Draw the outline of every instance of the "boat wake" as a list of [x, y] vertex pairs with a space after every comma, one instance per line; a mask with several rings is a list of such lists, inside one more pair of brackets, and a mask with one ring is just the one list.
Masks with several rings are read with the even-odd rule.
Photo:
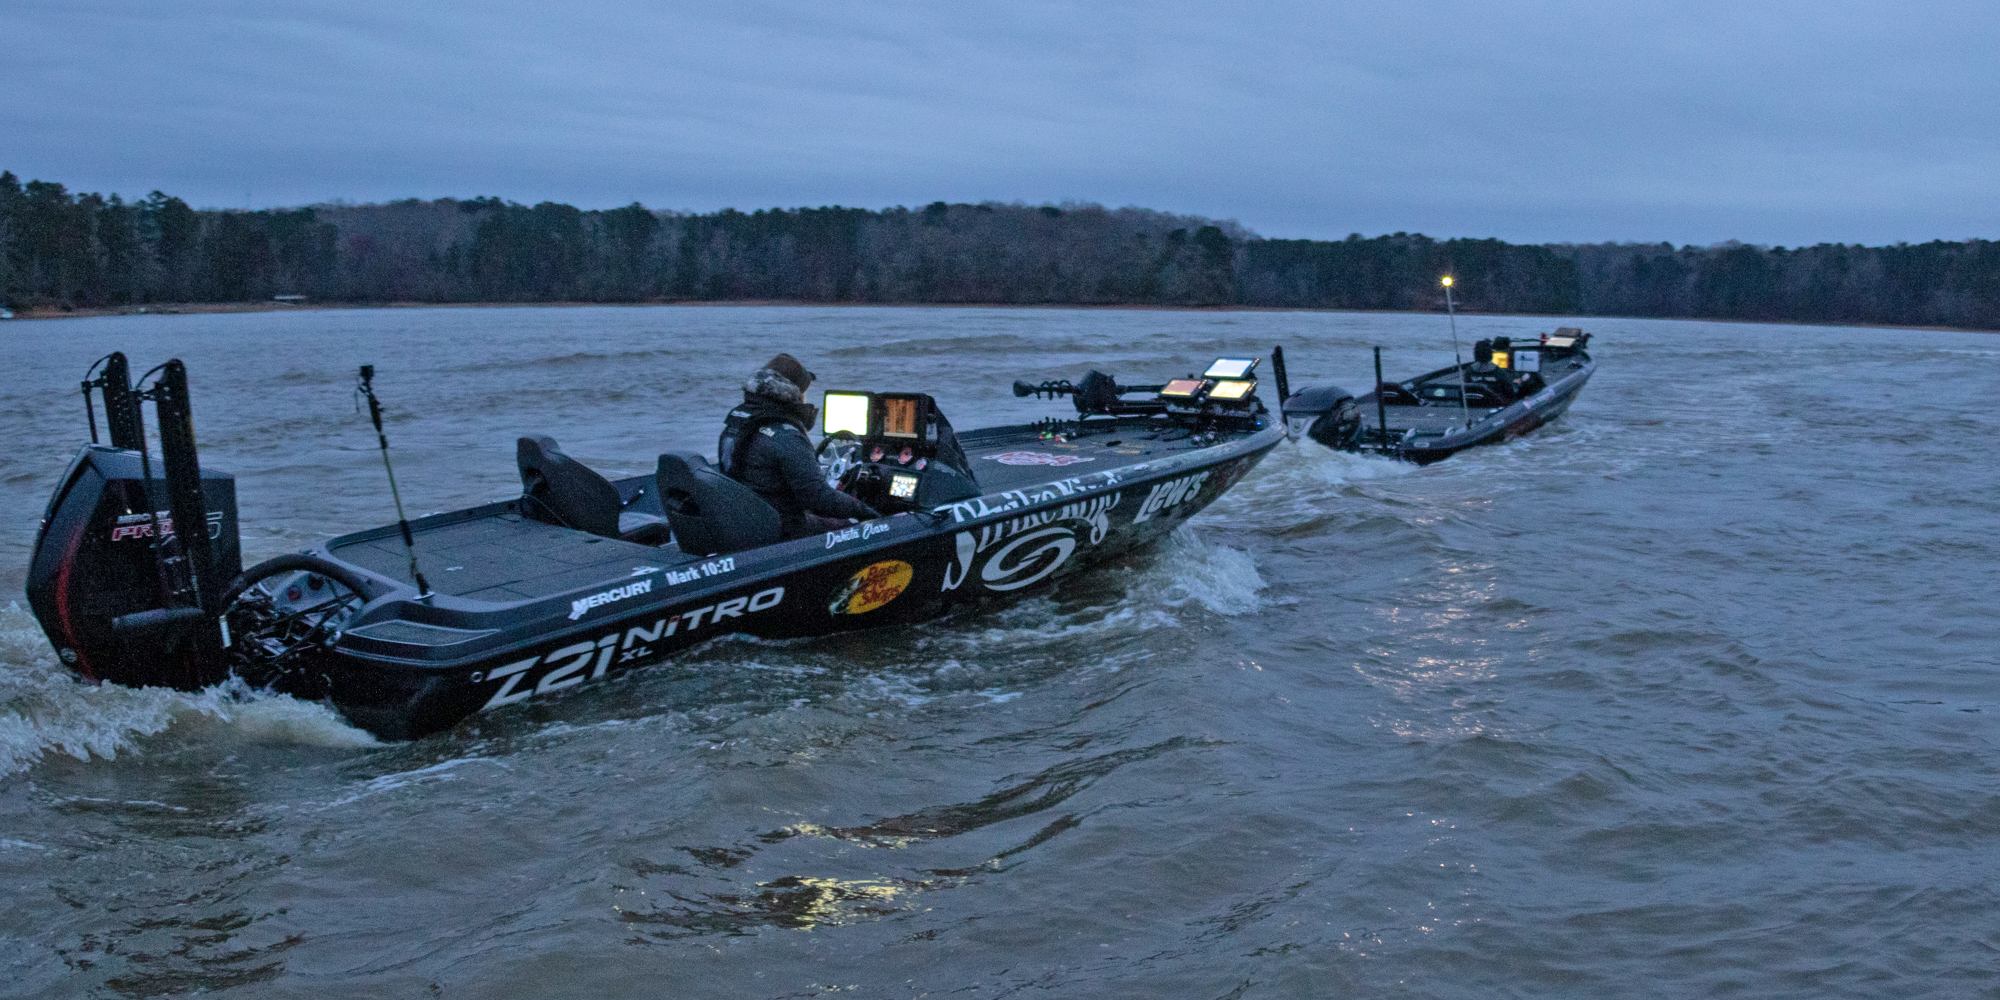
[[0, 777], [25, 770], [52, 752], [86, 761], [142, 751], [144, 741], [175, 726], [200, 720], [223, 727], [223, 738], [244, 742], [269, 742], [338, 747], [373, 746], [377, 742], [366, 733], [347, 725], [330, 708], [284, 695], [254, 690], [235, 679], [194, 693], [156, 687], [137, 688], [85, 682], [62, 667], [32, 616], [17, 604], [0, 611]]

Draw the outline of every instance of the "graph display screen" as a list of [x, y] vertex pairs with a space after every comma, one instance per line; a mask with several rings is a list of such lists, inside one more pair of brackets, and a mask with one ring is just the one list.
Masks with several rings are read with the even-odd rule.
[[881, 398], [883, 426], [880, 433], [885, 437], [904, 438], [916, 438], [921, 435], [919, 399], [890, 397]]
[[1215, 361], [1204, 374], [1204, 378], [1219, 379], [1243, 379], [1257, 363], [1257, 359], [1238, 359], [1222, 358]]
[[1223, 400], [1239, 400], [1249, 395], [1256, 385], [1254, 381], [1225, 380], [1217, 382], [1209, 394], [1209, 398]]
[[852, 393], [827, 391], [823, 400], [823, 433], [829, 435], [844, 431], [862, 438], [869, 437], [870, 396], [866, 393]]
[[1160, 395], [1168, 397], [1185, 398], [1190, 398], [1198, 394], [1205, 384], [1205, 380], [1199, 379], [1176, 379], [1168, 382], [1160, 391]]

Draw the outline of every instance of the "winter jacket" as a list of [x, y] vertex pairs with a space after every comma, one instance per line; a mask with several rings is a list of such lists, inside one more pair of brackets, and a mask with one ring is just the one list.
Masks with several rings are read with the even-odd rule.
[[811, 534], [818, 529], [806, 525], [805, 513], [826, 517], [871, 519], [879, 515], [867, 505], [828, 486], [806, 432], [811, 422], [812, 407], [805, 405], [797, 387], [767, 369], [758, 371], [745, 385], [744, 402], [732, 410], [719, 445], [718, 460], [727, 474], [743, 483], [778, 510], [784, 537], [788, 539]]

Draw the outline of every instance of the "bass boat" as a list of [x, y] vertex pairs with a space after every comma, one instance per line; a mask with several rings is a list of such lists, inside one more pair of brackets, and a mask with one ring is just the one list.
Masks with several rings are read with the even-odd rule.
[[1468, 447], [1497, 443], [1524, 435], [1565, 413], [1596, 368], [1585, 348], [1591, 335], [1566, 326], [1533, 342], [1513, 342], [1505, 336], [1475, 343], [1472, 363], [1448, 367], [1393, 384], [1382, 379], [1380, 347], [1375, 349], [1376, 390], [1358, 397], [1335, 385], [1310, 386], [1282, 399], [1281, 410], [1292, 431], [1337, 450], [1385, 455], [1422, 465], [1436, 462]]
[[[827, 391], [822, 402], [821, 463], [830, 481], [883, 515], [801, 538], [781, 539], [777, 511], [693, 452], [660, 454], [653, 474], [611, 481], [566, 455], [549, 436], [519, 438], [520, 497], [338, 536], [242, 571], [233, 475], [199, 466], [183, 364], [173, 359], [132, 384], [123, 354], [103, 358], [83, 384], [92, 433], [61, 478], [39, 527], [28, 578], [29, 603], [64, 664], [88, 680], [199, 689], [237, 675], [252, 686], [328, 702], [354, 724], [386, 739], [409, 739], [446, 729], [476, 713], [549, 696], [669, 659], [725, 634], [784, 640], [933, 618], [968, 600], [1023, 596], [1163, 537], [1246, 475], [1288, 432], [1256, 396], [1256, 359], [1222, 359], [1201, 375], [1129, 388], [1094, 370], [1079, 382], [1014, 383], [1016, 396], [1070, 397], [1076, 416], [956, 433], [933, 398], [922, 393]], [[388, 459], [370, 367], [356, 389], [368, 398], [385, 463]], [[157, 405], [158, 462], [144, 440], [143, 402]], [[110, 442], [99, 444], [94, 391], [100, 395]], [[1282, 399], [1282, 354], [1273, 354]]]

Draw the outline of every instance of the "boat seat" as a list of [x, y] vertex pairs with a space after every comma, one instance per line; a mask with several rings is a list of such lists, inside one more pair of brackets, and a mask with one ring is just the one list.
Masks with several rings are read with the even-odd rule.
[[1421, 399], [1413, 392], [1394, 382], [1379, 382], [1376, 391], [1383, 405], [1388, 406], [1414, 406], [1421, 405]]
[[1508, 401], [1503, 398], [1499, 387], [1474, 383], [1464, 386], [1465, 406], [1472, 408], [1501, 408], [1508, 405]]
[[[667, 542], [668, 525], [644, 515], [634, 514], [621, 518], [624, 506], [617, 488], [601, 475], [564, 454], [555, 440], [547, 436], [519, 437], [517, 444], [517, 461], [523, 486], [522, 509], [528, 518], [601, 536], [652, 545]], [[621, 531], [621, 519], [634, 522], [628, 530]]]
[[714, 468], [702, 456], [687, 452], [671, 452], [660, 455], [656, 472], [658, 496], [672, 528], [676, 543], [687, 555], [704, 556], [732, 553], [782, 541], [781, 520], [776, 509], [750, 489]]

